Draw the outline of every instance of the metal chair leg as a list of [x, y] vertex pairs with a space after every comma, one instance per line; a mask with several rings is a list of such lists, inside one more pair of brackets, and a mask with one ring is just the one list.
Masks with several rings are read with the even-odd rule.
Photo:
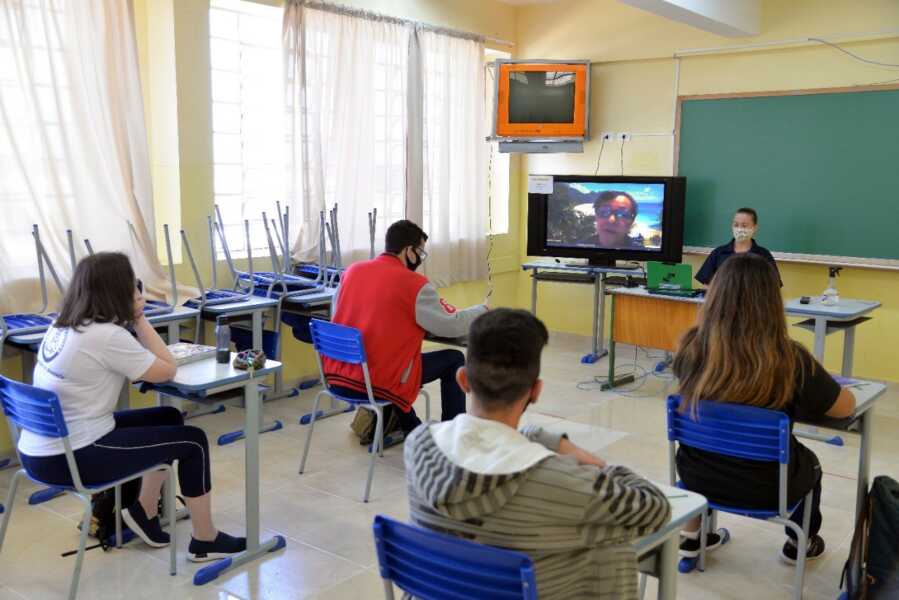
[[318, 411], [322, 392], [319, 392], [315, 398], [312, 412], [310, 417], [309, 428], [307, 435], [304, 449], [298, 473], [303, 475], [310, 446], [314, 425]]
[[176, 575], [177, 569], [177, 543], [176, 524], [177, 520], [176, 511], [175, 476], [175, 471], [172, 466], [167, 465], [168, 476], [165, 484], [166, 506], [166, 513], [170, 538], [170, 575]]
[[383, 429], [384, 425], [383, 408], [376, 406], [376, 428], [371, 450], [371, 454], [370, 465], [363, 498], [363, 502], [367, 503], [369, 499], [375, 463], [378, 454], [382, 449], [384, 444], [383, 439], [384, 434]]
[[116, 546], [117, 548], [121, 548], [123, 542], [122, 537], [122, 518], [121, 513], [122, 509], [121, 502], [121, 486], [116, 485], [114, 489], [115, 503], [115, 508], [114, 512], [115, 516]]
[[794, 588], [793, 598], [797, 600], [801, 600], [803, 593], [805, 564], [808, 544], [808, 539], [805, 531], [799, 525], [787, 520], [784, 524], [796, 533], [797, 537], [795, 542], [797, 550], [797, 558], [795, 567]]
[[700, 572], [705, 571], [706, 553], [706, 548], [709, 522], [712, 520], [709, 517], [709, 511], [705, 510], [701, 516], [700, 533], [700, 544], [699, 567]]
[[16, 493], [20, 477], [24, 474], [24, 470], [20, 469], [13, 475], [8, 492], [5, 505], [5, 513], [0, 520], [0, 550], [2, 550], [3, 545], [7, 529], [11, 516]]
[[425, 399], [426, 405], [426, 422], [430, 420], [430, 397], [428, 392], [423, 389], [418, 392]]
[[92, 513], [91, 506], [90, 497], [80, 494], [74, 494], [81, 500], [85, 507], [81, 525], [81, 530], [79, 538], [79, 545], [75, 565], [68, 596], [69, 600], [75, 600], [76, 596], [84, 557], [87, 538]]

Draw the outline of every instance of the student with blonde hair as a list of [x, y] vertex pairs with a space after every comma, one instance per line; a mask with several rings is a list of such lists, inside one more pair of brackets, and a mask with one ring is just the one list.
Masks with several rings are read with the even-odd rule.
[[[807, 350], [789, 338], [777, 271], [765, 258], [749, 253], [733, 255], [720, 268], [712, 281], [697, 324], [684, 335], [674, 361], [673, 370], [678, 378], [683, 410], [692, 411], [700, 399], [753, 406], [785, 412], [792, 421], [850, 417], [855, 407], [855, 398], [849, 390], [841, 387]], [[702, 494], [715, 503], [749, 508], [770, 509], [778, 504], [778, 464], [732, 457], [681, 445], [676, 458], [678, 473], [688, 489]], [[801, 526], [804, 510], [812, 510], [807, 559], [816, 559], [824, 553], [825, 544], [819, 533], [822, 522], [820, 507], [821, 489], [821, 467], [815, 454], [791, 435], [788, 504], [793, 505], [814, 488], [812, 507], [800, 505], [790, 518]], [[681, 545], [681, 556], [694, 557], [699, 553], [699, 518], [687, 525]], [[787, 527], [788, 538], [781, 552], [781, 559], [794, 564], [797, 553], [793, 532]], [[707, 551], [720, 546], [720, 535], [708, 533]]]

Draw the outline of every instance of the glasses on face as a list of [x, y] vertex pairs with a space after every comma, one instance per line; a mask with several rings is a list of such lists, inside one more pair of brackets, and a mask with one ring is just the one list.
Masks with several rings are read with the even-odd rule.
[[596, 215], [601, 218], [608, 218], [613, 215], [618, 219], [631, 220], [635, 217], [631, 210], [624, 208], [613, 209], [608, 206], [602, 206], [596, 211]]
[[428, 257], [428, 252], [422, 248], [418, 248], [413, 251], [418, 255], [418, 256], [421, 262], [424, 262]]

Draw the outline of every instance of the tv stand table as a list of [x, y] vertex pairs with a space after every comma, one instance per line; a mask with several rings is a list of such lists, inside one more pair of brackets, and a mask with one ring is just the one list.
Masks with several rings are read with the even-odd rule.
[[559, 261], [536, 261], [523, 264], [521, 269], [531, 272], [532, 285], [531, 290], [531, 313], [537, 315], [537, 287], [540, 282], [587, 284], [594, 286], [592, 329], [592, 351], [581, 358], [583, 364], [593, 364], [608, 353], [604, 345], [605, 293], [606, 280], [609, 274], [643, 277], [643, 270], [638, 268], [623, 268], [596, 266], [585, 264], [569, 264]]

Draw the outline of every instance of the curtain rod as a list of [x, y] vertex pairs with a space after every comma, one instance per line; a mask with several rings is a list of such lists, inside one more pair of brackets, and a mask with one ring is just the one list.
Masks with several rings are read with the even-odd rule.
[[395, 17], [364, 9], [357, 8], [315, 0], [289, 0], [292, 4], [333, 13], [400, 25], [409, 26], [417, 30], [426, 31], [443, 34], [449, 36], [480, 42], [488, 42], [495, 45], [514, 47], [515, 43], [504, 39], [477, 34], [417, 21]]

